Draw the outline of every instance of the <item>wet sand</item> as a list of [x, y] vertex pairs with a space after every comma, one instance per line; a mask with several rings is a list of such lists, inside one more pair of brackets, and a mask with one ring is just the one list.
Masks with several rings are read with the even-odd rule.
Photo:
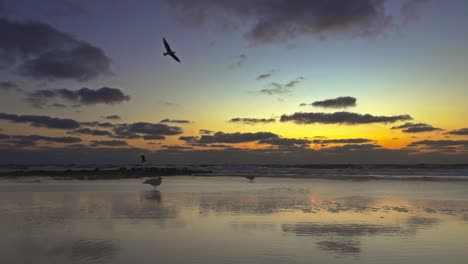
[[362, 182], [318, 179], [256, 178], [253, 182], [241, 177], [167, 177], [157, 189], [141, 184], [142, 179], [81, 181], [56, 181], [44, 179], [20, 179], [0, 180], [0, 255], [3, 263], [261, 263], [465, 263], [468, 253], [468, 182], [380, 181], [366, 181]]

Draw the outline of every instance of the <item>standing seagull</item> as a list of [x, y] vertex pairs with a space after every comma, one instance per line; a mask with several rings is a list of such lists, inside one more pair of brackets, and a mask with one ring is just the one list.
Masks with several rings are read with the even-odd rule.
[[148, 184], [156, 187], [160, 185], [162, 182], [162, 180], [163, 178], [159, 176], [160, 177], [149, 179], [143, 182], [143, 184]]
[[177, 52], [173, 51], [165, 39], [164, 37], [163, 40], [166, 51], [164, 54], [164, 56], [170, 55], [172, 58], [180, 63], [181, 62], [177, 56], [175, 55], [176, 53]]

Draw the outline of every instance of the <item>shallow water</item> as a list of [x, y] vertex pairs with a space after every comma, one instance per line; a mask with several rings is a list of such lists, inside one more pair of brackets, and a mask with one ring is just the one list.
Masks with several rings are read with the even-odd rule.
[[367, 181], [363, 182], [304, 179], [257, 178], [254, 182], [238, 177], [167, 177], [157, 189], [141, 184], [142, 180], [76, 181], [54, 181], [42, 180], [38, 182], [28, 180], [0, 181], [0, 263], [237, 263], [467, 263], [468, 253], [468, 182]]

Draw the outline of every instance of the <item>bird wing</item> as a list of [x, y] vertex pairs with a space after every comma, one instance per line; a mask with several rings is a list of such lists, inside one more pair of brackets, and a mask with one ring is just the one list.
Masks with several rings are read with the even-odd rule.
[[170, 55], [172, 58], [180, 63], [181, 63], [181, 62], [178, 57], [174, 54], [170, 54]]
[[164, 45], [167, 52], [173, 51], [171, 49], [171, 48], [165, 39], [164, 37], [163, 39]]

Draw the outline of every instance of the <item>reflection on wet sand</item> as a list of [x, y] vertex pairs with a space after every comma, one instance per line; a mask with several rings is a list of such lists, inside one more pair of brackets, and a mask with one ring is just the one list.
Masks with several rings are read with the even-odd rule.
[[[329, 183], [317, 181], [312, 184], [297, 183], [292, 179], [287, 179], [280, 183], [264, 183], [261, 178], [254, 184], [244, 181], [229, 181], [225, 188], [220, 179], [204, 179], [183, 178], [170, 180], [159, 190], [148, 188], [140, 183], [114, 181], [112, 189], [106, 184], [81, 183], [82, 187], [69, 183], [60, 183], [60, 189], [43, 183], [29, 183], [28, 188], [16, 185], [17, 191], [0, 191], [0, 255], [9, 263], [116, 263], [126, 263], [130, 260], [144, 256], [140, 263], [152, 263], [157, 260], [168, 263], [260, 263], [309, 262], [335, 263], [335, 258], [346, 258], [346, 263], [375, 263], [397, 259], [399, 263], [416, 263], [421, 256], [430, 256], [435, 252], [450, 252], [451, 263], [457, 263], [465, 253], [464, 245], [468, 244], [468, 197], [454, 197], [450, 200], [434, 200], [429, 192], [428, 198], [420, 197], [415, 199], [405, 195], [386, 197], [358, 192], [343, 191], [342, 185], [356, 186], [363, 183], [337, 182]], [[401, 255], [390, 255], [384, 260], [379, 255], [383, 246], [394, 252], [405, 252]], [[341, 191], [328, 190], [326, 196], [320, 190], [331, 186]], [[435, 263], [435, 257], [428, 257], [424, 263]], [[388, 193], [387, 183], [379, 183], [381, 188]], [[439, 189], [437, 182], [433, 188]]]
[[93, 261], [101, 263], [106, 262], [110, 262], [114, 258], [115, 254], [120, 250], [119, 246], [115, 242], [106, 240], [98, 239], [75, 239], [77, 240], [66, 241], [62, 242], [57, 245], [50, 251], [51, 255], [57, 256], [80, 263], [85, 262], [89, 262]]

